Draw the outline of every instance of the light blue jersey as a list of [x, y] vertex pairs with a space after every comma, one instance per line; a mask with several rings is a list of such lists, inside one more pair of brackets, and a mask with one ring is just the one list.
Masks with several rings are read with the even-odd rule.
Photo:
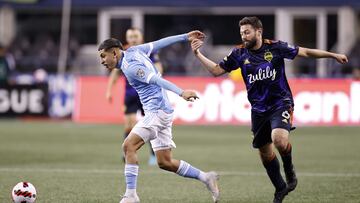
[[160, 40], [132, 47], [123, 52], [123, 55], [116, 68], [120, 68], [128, 80], [130, 85], [136, 90], [139, 96], [145, 112], [156, 112], [161, 109], [167, 113], [172, 113], [173, 109], [166, 94], [166, 89], [174, 92], [179, 95], [184, 91], [173, 84], [161, 78], [161, 75], [158, 71], [149, 57], [151, 53], [155, 52], [164, 47], [177, 42], [187, 41], [187, 34], [183, 34], [165, 38]]

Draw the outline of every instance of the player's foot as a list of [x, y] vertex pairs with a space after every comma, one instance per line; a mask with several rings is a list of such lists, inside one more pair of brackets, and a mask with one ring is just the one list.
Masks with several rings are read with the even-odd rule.
[[123, 196], [121, 200], [120, 199], [120, 203], [140, 203], [140, 199], [139, 198], [136, 194], [132, 196]]
[[282, 202], [285, 197], [289, 192], [289, 188], [287, 187], [283, 188], [285, 189], [275, 192], [274, 197], [273, 203], [282, 203]]
[[294, 191], [296, 187], [298, 182], [296, 175], [296, 173], [294, 167], [292, 166], [290, 170], [285, 170], [286, 179], [289, 190], [289, 192]]
[[150, 157], [148, 161], [148, 165], [153, 166], [157, 165], [157, 160], [155, 155], [150, 155]]
[[216, 203], [219, 201], [220, 195], [219, 189], [217, 184], [218, 178], [219, 180], [219, 175], [215, 172], [211, 171], [211, 172], [206, 173], [206, 179], [205, 183], [209, 191], [211, 192], [213, 200]]

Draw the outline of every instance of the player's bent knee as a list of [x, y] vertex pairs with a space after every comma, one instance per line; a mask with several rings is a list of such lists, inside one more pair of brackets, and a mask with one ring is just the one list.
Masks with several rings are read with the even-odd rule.
[[130, 152], [136, 151], [135, 145], [134, 147], [131, 143], [132, 142], [129, 142], [126, 138], [122, 145], [122, 148], [125, 154], [129, 153]]
[[273, 142], [276, 147], [280, 146], [282, 141], [283, 140], [279, 137], [274, 136], [276, 137], [273, 138]]
[[128, 152], [135, 152], [145, 143], [143, 139], [138, 135], [133, 133], [130, 133], [124, 141], [123, 145], [123, 149], [125, 153]]
[[276, 148], [280, 149], [285, 148], [286, 148], [288, 144], [288, 140], [287, 137], [279, 136], [277, 137], [275, 137], [273, 141], [274, 144]]
[[280, 148], [287, 147], [288, 141], [288, 131], [284, 129], [274, 129], [272, 133], [272, 137], [275, 147], [279, 149]]
[[169, 170], [171, 167], [171, 163], [172, 165], [171, 161], [163, 160], [158, 160], [158, 164], [159, 168], [160, 168], [164, 170]]

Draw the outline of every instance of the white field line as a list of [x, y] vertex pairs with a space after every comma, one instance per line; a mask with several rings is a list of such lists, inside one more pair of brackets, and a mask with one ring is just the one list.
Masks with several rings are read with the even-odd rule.
[[[0, 168], [0, 172], [21, 172], [44, 173], [76, 173], [99, 174], [123, 174], [123, 170], [107, 169], [77, 169], [55, 168]], [[360, 177], [360, 173], [342, 173], [322, 172], [298, 172], [297, 175], [304, 177]], [[266, 176], [266, 172], [255, 172], [235, 171], [217, 171], [220, 175], [225, 176]], [[145, 174], [152, 175], [157, 174], [168, 173], [161, 170], [140, 170], [139, 174]]]

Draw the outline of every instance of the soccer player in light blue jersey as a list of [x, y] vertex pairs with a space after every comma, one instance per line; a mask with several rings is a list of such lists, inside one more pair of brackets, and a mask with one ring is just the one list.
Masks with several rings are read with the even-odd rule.
[[162, 48], [178, 42], [192, 41], [196, 39], [202, 40], [205, 36], [201, 31], [193, 31], [188, 33], [169, 37], [152, 42], [132, 47], [124, 51], [122, 45], [119, 40], [113, 38], [105, 40], [100, 44], [98, 49], [102, 65], [111, 70], [115, 68], [121, 69], [131, 85], [137, 92], [139, 96], [145, 112], [145, 116], [137, 123], [123, 143], [123, 149], [126, 161], [125, 168], [126, 191], [120, 203], [136, 203], [141, 201], [136, 192], [137, 177], [139, 169], [137, 155], [137, 150], [141, 148], [145, 142], [150, 141], [157, 158], [158, 165], [162, 169], [176, 173], [181, 176], [199, 180], [205, 184], [211, 193], [214, 202], [218, 202], [219, 198], [219, 190], [217, 184], [218, 175], [214, 172], [204, 172], [196, 168], [185, 161], [173, 159], [171, 149], [177, 147], [172, 139], [172, 131], [173, 109], [166, 94], [166, 90], [172, 91], [187, 101], [193, 101], [198, 98], [195, 92], [190, 90], [183, 90], [172, 83], [162, 78], [149, 57], [151, 53], [155, 52]]
[[[137, 122], [137, 113], [141, 112], [142, 116], [144, 116], [144, 111], [137, 92], [129, 83], [125, 77], [125, 82], [124, 105], [124, 139], [127, 137]], [[126, 39], [127, 45], [125, 45], [125, 51], [128, 47], [139, 45], [144, 43], [143, 39], [143, 35], [140, 29], [136, 28], [129, 28], [126, 32]], [[112, 91], [111, 91], [113, 87], [116, 83], [121, 72], [121, 69], [113, 69], [109, 77], [108, 84], [106, 92], [106, 99], [110, 102], [112, 102]], [[154, 64], [158, 71], [162, 74], [163, 68], [161, 63], [159, 59], [158, 53], [152, 53], [149, 57]], [[150, 155], [148, 163], [150, 165], [156, 165], [157, 163], [154, 151], [150, 148]], [[125, 158], [123, 155], [123, 160], [125, 163]]]

